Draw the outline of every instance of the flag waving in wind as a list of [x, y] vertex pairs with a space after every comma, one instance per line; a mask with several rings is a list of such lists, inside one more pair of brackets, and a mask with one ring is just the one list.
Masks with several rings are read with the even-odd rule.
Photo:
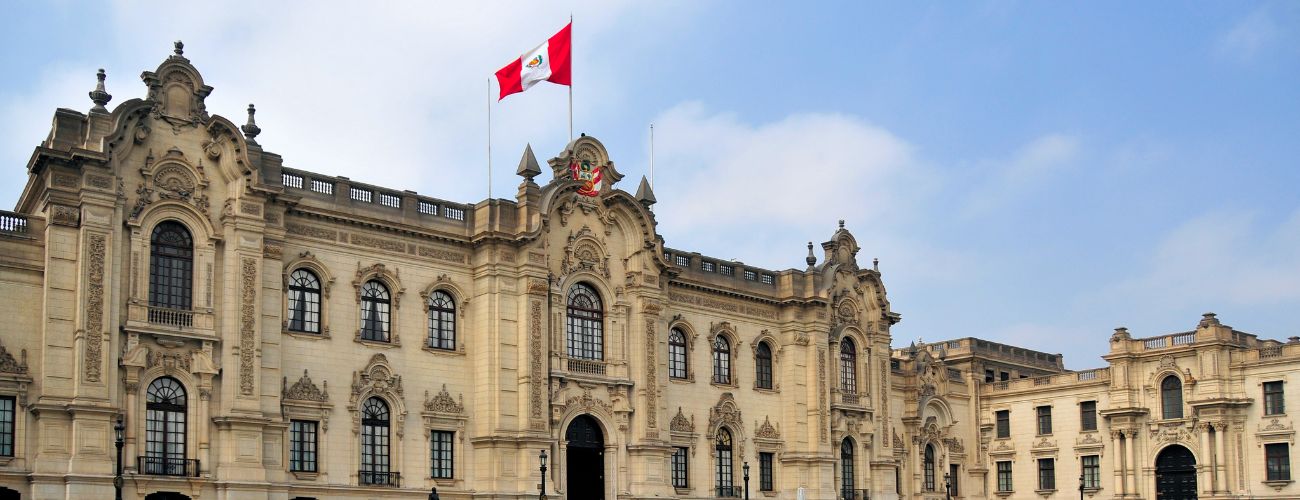
[[547, 81], [561, 85], [571, 86], [571, 33], [572, 21], [557, 33], [539, 46], [513, 61], [495, 73], [500, 89], [499, 100], [511, 94], [521, 92], [528, 89], [538, 82]]

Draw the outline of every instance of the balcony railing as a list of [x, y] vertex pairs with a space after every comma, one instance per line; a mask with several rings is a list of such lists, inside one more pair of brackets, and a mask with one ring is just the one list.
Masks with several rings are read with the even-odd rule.
[[24, 235], [28, 233], [29, 222], [26, 216], [17, 213], [5, 211], [0, 211], [0, 233], [20, 235]]
[[193, 311], [152, 306], [148, 306], [148, 323], [155, 325], [160, 325], [179, 328], [191, 328], [193, 325], [194, 315]]
[[848, 392], [840, 392], [840, 403], [847, 404], [856, 405], [860, 404], [860, 395], [856, 393]]
[[386, 486], [395, 487], [400, 487], [400, 473], [394, 472], [358, 471], [359, 483], [362, 485]]
[[569, 358], [566, 363], [567, 371], [577, 374], [598, 375], [606, 375], [606, 362], [598, 360], [590, 360]]
[[187, 459], [164, 456], [138, 456], [137, 469], [140, 474], [185, 477], [199, 477], [200, 463], [198, 459]]
[[737, 486], [717, 486], [715, 488], [716, 498], [738, 498], [742, 497], [742, 488]]
[[854, 490], [842, 490], [840, 498], [844, 500], [870, 500], [870, 491], [866, 489], [856, 489]]

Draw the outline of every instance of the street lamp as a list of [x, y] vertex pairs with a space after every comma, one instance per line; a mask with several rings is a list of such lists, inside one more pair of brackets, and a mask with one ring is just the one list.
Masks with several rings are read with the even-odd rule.
[[950, 473], [944, 473], [945, 495], [945, 499], [951, 499], [952, 488], [951, 483], [951, 477]]
[[1081, 473], [1079, 477], [1079, 496], [1080, 500], [1083, 500], [1084, 496], [1085, 484], [1085, 476]]
[[541, 483], [540, 485], [539, 500], [546, 500], [547, 498], [545, 491], [546, 477], [547, 465], [546, 467], [547, 457], [545, 449], [541, 450], [539, 455], [540, 463]]
[[116, 469], [114, 481], [115, 495], [115, 500], [122, 500], [122, 488], [123, 484], [122, 471], [122, 454], [124, 443], [124, 433], [125, 427], [122, 416], [119, 415], [113, 427], [115, 434], [116, 458]]
[[749, 500], [749, 480], [750, 476], [749, 473], [750, 467], [746, 460], [743, 465], [744, 492], [744, 496], [745, 500]]

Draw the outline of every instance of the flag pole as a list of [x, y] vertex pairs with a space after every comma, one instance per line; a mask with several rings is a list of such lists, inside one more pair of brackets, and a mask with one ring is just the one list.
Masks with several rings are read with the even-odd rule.
[[654, 164], [655, 166], [654, 157], [654, 124], [650, 123], [650, 156], [649, 171], [650, 177], [649, 182], [652, 189], [654, 185]]
[[488, 77], [487, 82], [487, 179], [488, 183], [487, 188], [487, 197], [490, 202], [492, 196], [492, 169], [491, 140], [492, 130], [491, 125], [492, 91], [492, 77]]
[[[573, 87], [571, 69], [570, 70], [570, 82], [568, 91], [569, 103], [568, 101], [569, 113], [569, 134], [570, 142], [572, 142], [574, 137], [573, 132]], [[570, 19], [570, 68], [572, 68], [572, 32], [573, 16], [571, 12]]]

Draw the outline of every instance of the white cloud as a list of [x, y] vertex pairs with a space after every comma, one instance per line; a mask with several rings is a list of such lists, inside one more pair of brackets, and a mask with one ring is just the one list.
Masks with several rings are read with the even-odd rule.
[[1215, 44], [1215, 53], [1220, 57], [1228, 58], [1243, 62], [1250, 62], [1263, 50], [1278, 40], [1281, 35], [1281, 30], [1271, 14], [1267, 5], [1263, 5], [1235, 23], [1232, 28], [1221, 34]]
[[1073, 164], [1080, 152], [1080, 139], [1071, 135], [1054, 133], [1039, 137], [1021, 147], [1007, 160], [981, 163], [973, 172], [984, 177], [972, 181], [963, 215], [969, 217], [985, 216], [1046, 183]]

